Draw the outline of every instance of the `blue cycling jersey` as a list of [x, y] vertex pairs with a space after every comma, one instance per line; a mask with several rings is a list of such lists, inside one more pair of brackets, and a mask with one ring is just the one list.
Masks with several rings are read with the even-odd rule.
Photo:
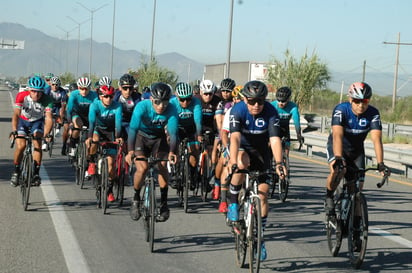
[[98, 98], [98, 96], [97, 92], [93, 91], [89, 91], [88, 95], [84, 97], [80, 94], [79, 90], [75, 90], [70, 93], [70, 94], [67, 107], [67, 118], [70, 122], [72, 117], [72, 116], [76, 114], [87, 118], [89, 112], [89, 108], [91, 104], [94, 100]]
[[111, 132], [115, 132], [116, 139], [120, 137], [122, 121], [122, 107], [120, 103], [114, 101], [108, 106], [104, 106], [101, 100], [95, 100], [90, 106], [88, 118], [89, 118], [89, 129], [88, 136], [92, 137], [95, 128], [98, 127], [104, 130]]
[[151, 100], [143, 100], [137, 104], [133, 112], [129, 130], [128, 143], [128, 150], [131, 151], [135, 148], [136, 135], [137, 133], [141, 135], [152, 139], [166, 137], [165, 130], [167, 128], [168, 135], [170, 138], [170, 150], [175, 151], [177, 139], [178, 125], [178, 117], [176, 107], [172, 104], [169, 103], [167, 107], [162, 114], [157, 114], [154, 109]]
[[[379, 111], [374, 107], [369, 105], [366, 111], [362, 114], [358, 116], [353, 113], [351, 104], [348, 101], [343, 103], [339, 104], [334, 108], [331, 123], [332, 126], [339, 125], [344, 127], [343, 143], [343, 147], [344, 151], [363, 151], [364, 147], [364, 141], [367, 135], [370, 130], [382, 130], [382, 126]], [[332, 134], [330, 134], [328, 142], [332, 143]]]
[[178, 124], [179, 128], [183, 128], [185, 131], [192, 132], [194, 128], [198, 137], [202, 132], [202, 106], [201, 101], [197, 98], [193, 96], [188, 108], [184, 108], [181, 106], [177, 97], [170, 99], [170, 103], [174, 105], [176, 108], [178, 116]]
[[297, 105], [293, 102], [288, 102], [286, 106], [283, 108], [279, 107], [277, 100], [276, 100], [272, 102], [272, 104], [276, 109], [279, 115], [280, 119], [280, 124], [281, 128], [285, 130], [287, 132], [289, 132], [290, 120], [292, 117], [293, 119], [294, 125], [297, 132], [301, 133], [300, 119], [299, 110]]
[[233, 106], [231, 110], [229, 120], [231, 133], [236, 132], [241, 132], [241, 140], [240, 147], [247, 148], [253, 148], [257, 150], [262, 154], [269, 151], [268, 146], [270, 136], [271, 137], [276, 136], [280, 137], [280, 120], [277, 112], [273, 105], [265, 101], [262, 112], [259, 114], [254, 116], [250, 114], [244, 101], [241, 101]]
[[61, 87], [59, 87], [58, 90], [54, 91], [53, 92], [50, 88], [45, 91], [45, 94], [49, 95], [52, 98], [53, 102], [53, 107], [55, 107], [60, 108], [62, 104], [68, 103], [67, 102], [68, 98], [66, 90]]

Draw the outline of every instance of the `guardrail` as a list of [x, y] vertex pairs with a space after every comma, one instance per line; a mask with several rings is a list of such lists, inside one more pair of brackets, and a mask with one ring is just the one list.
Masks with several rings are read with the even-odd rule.
[[[306, 114], [308, 115], [304, 115], [304, 120], [301, 119], [302, 126], [307, 125], [308, 128], [317, 129], [322, 133], [327, 133], [331, 126], [331, 120], [329, 117], [321, 116], [315, 116]], [[395, 135], [400, 135], [408, 137], [412, 137], [412, 125], [405, 125], [390, 123], [382, 123], [382, 133], [390, 139], [393, 139]]]
[[[412, 151], [403, 149], [384, 147], [384, 157], [385, 161], [397, 163], [401, 165], [403, 171], [406, 178], [410, 178], [412, 175]], [[326, 148], [327, 140], [328, 136], [312, 134], [308, 133], [303, 134], [305, 140], [306, 150], [307, 156], [313, 156], [313, 147], [318, 147], [323, 148], [326, 152]], [[365, 154], [368, 166], [372, 164], [375, 157], [375, 153], [374, 148], [372, 143], [365, 142]]]

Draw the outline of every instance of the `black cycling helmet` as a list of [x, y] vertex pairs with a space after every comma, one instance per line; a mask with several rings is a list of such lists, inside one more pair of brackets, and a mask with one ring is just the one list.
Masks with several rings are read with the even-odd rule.
[[236, 85], [235, 81], [233, 79], [229, 78], [226, 78], [222, 80], [220, 86], [220, 88], [223, 92], [223, 90], [232, 91], [233, 89]]
[[78, 87], [77, 83], [74, 82], [74, 83], [69, 84], [69, 87], [68, 88], [70, 92], [75, 90], [79, 88]]
[[129, 74], [125, 74], [121, 76], [119, 80], [119, 86], [130, 86], [134, 87], [134, 86], [136, 82], [136, 81], [132, 75]]
[[166, 84], [161, 82], [156, 83], [152, 84], [151, 89], [151, 95], [153, 99], [167, 100], [170, 99], [170, 98], [172, 91], [169, 85]]
[[268, 91], [267, 87], [264, 83], [260, 81], [254, 80], [255, 81], [250, 81], [246, 83], [242, 91], [241, 91], [243, 96], [247, 98], [266, 98]]
[[284, 87], [280, 87], [276, 92], [276, 99], [281, 102], [285, 102], [290, 98], [292, 91], [289, 87], [285, 86]]
[[370, 99], [372, 95], [372, 89], [367, 83], [363, 82], [356, 82], [352, 84], [349, 89], [348, 92], [349, 97], [356, 99]]

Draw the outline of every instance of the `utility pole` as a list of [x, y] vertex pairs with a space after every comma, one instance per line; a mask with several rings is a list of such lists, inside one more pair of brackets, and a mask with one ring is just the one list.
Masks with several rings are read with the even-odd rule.
[[366, 68], [366, 60], [364, 60], [363, 67], [363, 71], [362, 82], [365, 82], [365, 78]]
[[398, 33], [398, 38], [397, 42], [382, 42], [385, 44], [392, 44], [397, 45], [396, 52], [395, 72], [394, 79], [393, 95], [392, 102], [392, 111], [396, 110], [395, 109], [395, 107], [397, 88], [398, 69], [399, 63], [399, 51], [400, 45], [412, 45], [412, 43], [401, 43], [400, 40], [400, 33]]

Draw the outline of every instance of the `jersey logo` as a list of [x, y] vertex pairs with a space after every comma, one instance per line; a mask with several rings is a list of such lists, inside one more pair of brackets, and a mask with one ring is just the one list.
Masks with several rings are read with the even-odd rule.
[[264, 127], [266, 123], [264, 119], [262, 118], [258, 118], [257, 120], [256, 118], [255, 125], [255, 126], [260, 128]]
[[230, 115], [229, 118], [229, 123], [230, 123], [232, 127], [236, 127], [236, 123], [238, 123], [240, 122], [236, 120], [234, 116], [235, 115]]
[[333, 115], [334, 118], [338, 118], [341, 123], [342, 119], [342, 111], [338, 110], [335, 110], [334, 114]]

